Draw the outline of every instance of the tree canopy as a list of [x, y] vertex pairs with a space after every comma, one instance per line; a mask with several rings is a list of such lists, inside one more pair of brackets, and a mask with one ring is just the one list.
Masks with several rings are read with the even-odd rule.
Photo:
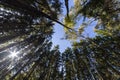
[[[71, 8], [70, 5], [70, 0], [62, 0], [64, 1], [58, 0], [0, 0], [0, 80], [119, 80], [120, 78], [120, 21], [120, 0], [73, 0], [74, 4]], [[73, 40], [72, 48], [67, 48], [62, 54], [59, 50], [59, 45], [56, 45], [52, 50], [52, 34], [54, 34], [53, 27], [55, 23], [57, 23], [63, 26], [65, 31], [65, 39]], [[92, 22], [97, 24], [93, 25], [96, 36], [92, 38], [84, 36], [83, 33], [87, 27], [91, 27]], [[66, 13], [62, 22], [58, 19], [66, 8]]]

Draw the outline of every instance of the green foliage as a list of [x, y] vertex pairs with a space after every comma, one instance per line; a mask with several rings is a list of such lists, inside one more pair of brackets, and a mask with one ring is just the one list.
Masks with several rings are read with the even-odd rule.
[[[115, 36], [113, 37], [109, 36], [105, 37], [99, 37], [99, 36], [93, 39], [84, 40], [79, 43], [74, 43], [74, 49], [75, 53], [73, 53], [84, 57], [87, 57], [85, 58], [87, 62], [86, 61], [88, 68], [89, 72], [87, 73], [91, 73], [88, 75], [92, 77], [89, 79], [110, 79], [115, 80], [120, 78], [120, 74], [119, 69], [120, 65], [118, 61], [119, 61], [119, 51], [118, 47], [120, 46], [119, 41], [119, 36]], [[90, 67], [91, 65], [91, 69]], [[88, 76], [87, 78], [89, 78]], [[78, 67], [78, 64], [77, 65]]]
[[[30, 79], [35, 80], [41, 78], [46, 79], [50, 78], [46, 76], [46, 69], [48, 72], [48, 66], [51, 65], [51, 67], [49, 67], [49, 74], [51, 75], [56, 73], [53, 73], [54, 69], [52, 68], [51, 68], [53, 64], [57, 64], [58, 63], [53, 63], [52, 65], [50, 59], [50, 55], [54, 55], [57, 57], [56, 54], [49, 54], [51, 47], [51, 41], [50, 43], [52, 32], [53, 34], [53, 22], [50, 18], [52, 17], [52, 19], [57, 19], [58, 14], [61, 12], [60, 9], [61, 3], [57, 0], [43, 0], [45, 1], [37, 0], [1, 0], [0, 3], [1, 7], [0, 5], [0, 58], [1, 56], [0, 63], [0, 79], [3, 80], [9, 79], [13, 80], [14, 78], [15, 80]], [[11, 57], [12, 52], [16, 52], [19, 57]], [[48, 58], [46, 55], [48, 55], [49, 56], [49, 60]], [[37, 75], [41, 74], [40, 75], [40, 76]], [[52, 60], [55, 61], [57, 60]], [[52, 70], [51, 74], [51, 69]], [[7, 56], [6, 54], [7, 52]]]
[[[119, 17], [120, 9], [120, 8], [118, 4], [119, 4], [119, 0], [114, 0], [116, 1], [112, 0], [111, 1], [107, 0], [99, 0], [101, 1], [95, 0], [74, 0], [74, 5], [70, 10], [69, 15], [70, 19], [69, 17], [70, 20], [68, 21], [77, 22], [75, 21], [79, 22], [77, 20], [84, 18], [84, 19], [82, 23], [80, 24], [79, 25], [81, 26], [77, 26], [79, 30], [80, 27], [80, 33], [79, 31], [75, 33], [77, 34], [76, 35], [78, 38], [80, 34], [81, 35], [83, 31], [84, 33], [83, 27], [81, 32], [81, 28], [82, 24], [83, 23], [84, 23], [84, 21], [86, 21], [88, 25], [89, 25], [92, 24], [87, 21], [91, 18], [93, 18], [89, 21], [92, 22], [93, 22], [97, 21], [97, 25], [94, 27], [97, 27], [98, 30], [95, 31], [98, 33], [99, 36], [99, 32], [101, 35], [101, 31], [100, 29], [104, 30], [102, 29], [105, 29], [104, 33], [103, 31], [102, 33], [105, 34], [103, 35], [108, 34], [106, 33], [108, 32], [112, 32], [107, 28], [110, 28], [110, 26], [112, 30], [113, 28], [112, 29], [113, 25], [115, 29], [119, 24], [120, 22], [120, 15]], [[75, 29], [76, 28], [75, 24], [76, 25], [75, 23], [73, 26], [72, 24], [72, 29]], [[67, 35], [71, 33], [67, 32], [66, 34], [67, 36], [71, 36], [72, 35]], [[106, 29], [108, 31], [106, 32], [105, 33]], [[90, 27], [88, 26], [86, 26], [88, 27]], [[98, 31], [99, 29], [100, 31]], [[65, 19], [66, 21], [66, 18]]]
[[[119, 14], [120, 14], [119, 0], [110, 0], [112, 1], [106, 0], [74, 0], [74, 6], [69, 10], [69, 4], [68, 0], [65, 0], [65, 5], [67, 9], [67, 13], [64, 20], [64, 25], [60, 22], [57, 19], [61, 11], [63, 3], [60, 2], [60, 0], [1, 0], [0, 3], [0, 80], [116, 80], [120, 79], [120, 66], [119, 62], [120, 52], [120, 18]], [[59, 46], [56, 46], [51, 50], [52, 45], [51, 38], [52, 38], [54, 21], [64, 26], [65, 27], [66, 39], [74, 40], [72, 48], [67, 48], [62, 54], [59, 50]], [[96, 20], [97, 24], [95, 27], [95, 31], [97, 32], [97, 36], [93, 38], [82, 38], [79, 43], [75, 41], [84, 32], [85, 28], [89, 26], [89, 25]], [[80, 18], [85, 19], [81, 22], [80, 27], [75, 28]], [[12, 53], [17, 53], [17, 56], [11, 56]]]

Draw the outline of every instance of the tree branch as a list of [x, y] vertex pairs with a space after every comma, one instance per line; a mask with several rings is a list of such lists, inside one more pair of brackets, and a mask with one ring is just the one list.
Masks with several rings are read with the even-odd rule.
[[71, 32], [71, 30], [74, 31], [72, 28], [70, 28], [62, 23], [55, 19], [43, 12], [39, 10], [39, 11], [33, 7], [29, 5], [25, 4], [24, 5], [22, 1], [22, 4], [21, 1], [17, 0], [16, 1], [17, 1], [17, 5], [15, 1], [14, 1], [8, 2], [10, 1], [4, 2], [6, 1], [2, 2], [1, 0], [0, 4], [2, 4], [2, 5], [13, 9], [20, 12], [23, 11], [25, 13], [27, 13], [31, 15], [32, 16], [41, 17], [42, 16], [51, 20], [57, 23], [70, 30]]

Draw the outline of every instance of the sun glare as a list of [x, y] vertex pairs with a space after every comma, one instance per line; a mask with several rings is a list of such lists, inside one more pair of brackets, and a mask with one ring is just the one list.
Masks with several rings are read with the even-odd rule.
[[17, 56], [18, 52], [14, 51], [10, 51], [10, 57], [15, 58], [13, 57], [18, 57], [18, 54]]

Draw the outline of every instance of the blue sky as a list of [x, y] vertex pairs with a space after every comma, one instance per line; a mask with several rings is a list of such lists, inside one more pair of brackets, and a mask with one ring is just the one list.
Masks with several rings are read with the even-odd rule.
[[[60, 38], [64, 38], [65, 35], [64, 31], [64, 27], [56, 23], [54, 26], [54, 32], [55, 32], [52, 37], [52, 40], [53, 44], [52, 49], [55, 45], [59, 45], [60, 51], [63, 52], [64, 52], [64, 51], [67, 47], [71, 47], [72, 43], [68, 40], [62, 39]], [[90, 26], [86, 28], [83, 34], [84, 34], [84, 36], [94, 37], [95, 35], [95, 33], [93, 31], [94, 27], [96, 24], [94, 21], [93, 23], [89, 25]], [[73, 0], [71, 1], [69, 1], [69, 10], [70, 8], [70, 7], [74, 5], [73, 2]], [[63, 10], [63, 15], [67, 14], [66, 13], [66, 10], [64, 5]], [[80, 22], [79, 20], [77, 26], [79, 26], [82, 22], [83, 21], [81, 18]], [[65, 0], [61, 0], [63, 1]], [[62, 18], [62, 17], [61, 16], [61, 18]]]
[[70, 41], [64, 39], [60, 39], [63, 38], [65, 34], [63, 28], [64, 27], [58, 24], [55, 24], [54, 29], [55, 32], [52, 37], [53, 46], [58, 45], [59, 45], [60, 51], [63, 52], [67, 47], [71, 47], [71, 45]]
[[[55, 32], [52, 37], [53, 47], [56, 45], [59, 45], [60, 51], [63, 52], [67, 47], [71, 47], [71, 42], [68, 40], [62, 39], [60, 38], [64, 38], [65, 34], [64, 31], [64, 27], [56, 23], [54, 26], [54, 32]], [[66, 9], [64, 5], [63, 6], [63, 15], [67, 14], [66, 13]], [[69, 9], [72, 5], [73, 7], [73, 0], [71, 1], [69, 1]], [[64, 2], [64, 0], [60, 0], [63, 2]]]
[[[53, 47], [56, 45], [59, 45], [60, 51], [63, 52], [64, 52], [64, 51], [67, 47], [71, 47], [72, 43], [68, 40], [64, 39], [60, 39], [63, 38], [65, 34], [64, 31], [63, 26], [59, 25], [60, 24], [55, 24], [54, 28], [54, 32], [55, 32], [52, 37]], [[86, 28], [83, 34], [85, 35], [83, 36], [94, 37], [96, 34], [92, 31], [94, 30], [94, 26], [97, 24], [94, 22], [90, 25], [88, 25], [90, 26]]]

